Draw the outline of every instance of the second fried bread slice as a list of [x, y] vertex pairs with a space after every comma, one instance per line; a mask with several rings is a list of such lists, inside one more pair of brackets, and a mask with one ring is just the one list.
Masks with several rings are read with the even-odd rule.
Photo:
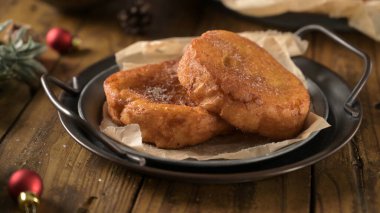
[[310, 100], [308, 92], [301, 82], [273, 58], [270, 54], [253, 42], [232, 32], [220, 30], [207, 31], [199, 37], [192, 40], [186, 49], [179, 63], [178, 74], [179, 81], [187, 90], [191, 98], [198, 104], [211, 112], [217, 113], [224, 119], [234, 126], [245, 132], [250, 132], [273, 138], [283, 139], [295, 136], [301, 129], [309, 111]]
[[109, 114], [115, 123], [122, 125], [134, 123], [139, 124], [144, 142], [152, 143], [161, 148], [178, 148], [201, 143], [217, 135], [227, 131], [232, 127], [219, 117], [196, 105], [188, 96], [185, 89], [180, 85], [177, 76], [178, 61], [173, 60], [164, 62], [157, 64], [152, 64], [130, 70], [117, 72], [106, 79], [104, 83], [104, 88], [107, 100]]

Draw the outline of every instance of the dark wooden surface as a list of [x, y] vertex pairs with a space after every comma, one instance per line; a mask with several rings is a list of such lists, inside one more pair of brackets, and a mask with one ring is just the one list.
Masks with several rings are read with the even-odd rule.
[[[218, 185], [194, 184], [142, 176], [101, 158], [91, 153], [76, 143], [66, 132], [60, 123], [56, 111], [41, 89], [32, 95], [27, 87], [16, 82], [1, 83], [0, 96], [0, 212], [17, 212], [17, 208], [7, 193], [6, 182], [12, 172], [20, 168], [35, 169], [42, 177], [45, 185], [40, 212], [378, 212], [380, 208], [380, 121], [380, 111], [373, 106], [380, 101], [380, 44], [358, 33], [340, 34], [349, 41], [367, 52], [374, 61], [373, 73], [360, 96], [364, 109], [363, 123], [358, 133], [350, 143], [332, 156], [312, 166], [284, 175], [256, 182], [238, 184]], [[48, 51], [42, 58], [50, 73], [65, 81], [93, 63], [138, 40], [155, 39], [164, 37], [197, 35], [209, 29], [225, 29], [235, 31], [260, 30], [269, 28], [236, 15], [222, 8], [218, 2], [197, 0], [175, 1], [164, 0], [152, 1], [153, 25], [146, 35], [140, 36], [125, 35], [116, 20], [117, 10], [125, 4], [116, 1], [90, 9], [78, 15], [70, 15], [61, 13], [51, 6], [41, 1], [1, 0], [0, 5], [0, 21], [11, 18], [17, 22], [30, 24], [37, 33], [43, 35], [53, 26], [63, 27], [81, 37], [84, 41], [81, 51], [65, 56], [61, 56], [53, 51]], [[331, 41], [317, 34], [310, 37], [311, 42], [307, 56], [327, 66], [338, 73], [352, 86], [359, 77], [362, 64], [354, 55], [338, 47]]]

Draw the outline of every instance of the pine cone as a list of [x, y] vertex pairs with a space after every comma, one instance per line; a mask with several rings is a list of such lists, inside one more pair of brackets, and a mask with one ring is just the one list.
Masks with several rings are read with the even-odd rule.
[[152, 17], [150, 13], [150, 5], [147, 3], [143, 1], [138, 0], [134, 5], [129, 8], [124, 9], [119, 12], [118, 17], [121, 27], [123, 28], [126, 33], [135, 34], [141, 34], [145, 32], [147, 27], [151, 24]]

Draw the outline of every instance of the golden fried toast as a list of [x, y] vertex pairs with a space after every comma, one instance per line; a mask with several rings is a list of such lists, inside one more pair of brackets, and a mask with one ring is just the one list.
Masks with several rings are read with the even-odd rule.
[[181, 85], [185, 87], [190, 97], [200, 106], [211, 112], [219, 114], [225, 120], [242, 131], [256, 133], [270, 138], [283, 139], [292, 137], [299, 133], [308, 114], [310, 105], [310, 98], [308, 92], [299, 79], [287, 70], [273, 58], [270, 54], [253, 42], [234, 33], [221, 30], [209, 31], [194, 39], [186, 49], [179, 63], [178, 76]]
[[135, 123], [139, 124], [142, 133], [143, 141], [154, 144], [160, 148], [178, 148], [201, 143], [232, 128], [218, 116], [210, 113], [206, 110], [198, 106], [190, 99], [185, 90], [179, 83], [177, 75], [178, 60], [161, 62], [160, 64], [152, 64], [130, 70], [117, 72], [106, 79], [104, 86], [108, 107], [109, 114], [115, 123], [122, 125]]

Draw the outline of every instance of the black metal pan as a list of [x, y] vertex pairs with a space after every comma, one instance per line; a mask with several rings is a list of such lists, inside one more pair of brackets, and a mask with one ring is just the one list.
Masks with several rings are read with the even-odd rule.
[[[110, 72], [110, 68], [114, 63], [113, 58], [106, 59], [88, 68], [74, 79], [70, 87], [54, 78], [46, 75], [42, 77], [42, 84], [47, 94], [59, 111], [60, 118], [67, 131], [82, 145], [91, 151], [110, 160], [117, 162], [137, 171], [148, 174], [170, 177], [176, 177], [196, 181], [212, 181], [227, 182], [246, 181], [288, 172], [311, 164], [328, 156], [346, 143], [356, 132], [360, 124], [362, 116], [360, 104], [356, 101], [356, 97], [367, 80], [370, 70], [370, 62], [368, 57], [363, 53], [342, 40], [324, 28], [315, 25], [302, 28], [296, 32], [300, 35], [308, 31], [319, 30], [362, 57], [365, 63], [365, 68], [362, 77], [352, 92], [341, 78], [326, 68], [310, 60], [300, 57], [293, 59], [308, 78], [310, 87], [315, 91], [316, 109], [326, 113], [330, 108], [330, 115], [328, 119], [332, 127], [319, 133], [315, 138], [290, 151], [265, 160], [252, 162], [246, 161], [222, 161], [203, 164], [196, 161], [170, 161], [151, 157], [119, 145], [100, 133], [97, 129], [101, 107], [105, 97], [95, 96], [102, 93], [102, 84], [90, 89], [95, 93], [91, 93], [85, 88], [90, 88], [99, 78], [95, 78], [96, 74], [103, 70]], [[65, 90], [58, 101], [47, 84], [52, 82]], [[89, 105], [89, 103], [94, 104], [92, 108], [85, 109], [84, 105]], [[77, 111], [80, 111], [84, 120], [78, 116]], [[323, 92], [319, 92], [318, 85]], [[325, 106], [327, 98], [328, 108]]]
[[254, 21], [261, 24], [281, 29], [292, 30], [296, 30], [303, 26], [311, 24], [317, 24], [322, 25], [326, 27], [335, 31], [346, 32], [356, 32], [356, 30], [350, 27], [346, 18], [332, 18], [328, 16], [323, 14], [303, 13], [294, 13], [291, 12], [283, 14], [274, 16], [262, 17], [257, 17], [240, 15], [246, 19]]
[[[315, 13], [307, 12], [287, 12], [282, 14], [270, 16], [256, 17], [258, 16], [251, 16], [240, 13], [223, 5], [223, 3], [219, 2], [220, 6], [222, 6], [227, 10], [235, 15], [245, 19], [259, 23], [268, 26], [274, 27], [285, 30], [296, 30], [302, 27], [307, 25], [316, 24], [321, 25], [327, 28], [335, 31], [344, 32], [355, 32], [356, 30], [349, 26], [347, 18], [341, 17], [343, 18], [333, 18], [326, 14]], [[213, 0], [216, 1], [221, 1], [219, 0]]]

